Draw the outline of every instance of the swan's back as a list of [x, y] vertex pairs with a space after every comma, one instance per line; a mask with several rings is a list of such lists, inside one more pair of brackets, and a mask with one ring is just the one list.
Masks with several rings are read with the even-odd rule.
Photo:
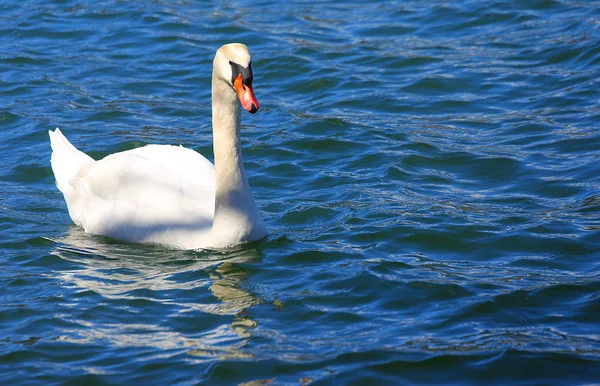
[[[75, 149], [58, 130], [50, 134], [53, 145], [52, 165], [59, 189], [63, 192], [72, 220], [90, 233], [106, 235], [126, 241], [153, 243], [176, 246], [182, 248], [194, 248], [204, 243], [203, 239], [209, 238], [214, 214], [215, 180], [214, 166], [205, 158], [195, 151], [181, 147], [166, 145], [151, 145], [111, 155], [97, 162]], [[53, 146], [58, 139], [63, 146]], [[70, 158], [79, 161], [69, 163]]]

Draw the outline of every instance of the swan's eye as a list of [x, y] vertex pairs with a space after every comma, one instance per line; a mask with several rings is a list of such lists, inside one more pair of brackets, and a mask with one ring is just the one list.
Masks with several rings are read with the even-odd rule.
[[232, 69], [232, 77], [231, 81], [233, 85], [236, 79], [241, 73], [243, 85], [247, 85], [252, 86], [253, 76], [251, 65], [251, 63], [248, 64], [248, 67], [244, 67], [236, 63], [229, 61]]

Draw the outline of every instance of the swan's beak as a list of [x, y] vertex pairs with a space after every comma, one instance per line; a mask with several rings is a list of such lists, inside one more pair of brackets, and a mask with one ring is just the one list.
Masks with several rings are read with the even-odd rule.
[[239, 74], [235, 80], [234, 85], [238, 95], [240, 101], [243, 108], [252, 114], [256, 113], [259, 110], [260, 106], [254, 94], [252, 87], [248, 85], [243, 84], [242, 78], [242, 74]]

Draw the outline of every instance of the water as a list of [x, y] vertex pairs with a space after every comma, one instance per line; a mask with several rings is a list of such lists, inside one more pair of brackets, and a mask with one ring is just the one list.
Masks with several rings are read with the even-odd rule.
[[[0, 14], [0, 384], [290, 384], [580, 384], [600, 380], [600, 181], [599, 173], [600, 3], [571, 1], [351, 1], [342, 3], [306, 1], [154, 2], [3, 1]], [[149, 143], [182, 144], [211, 157], [210, 78], [213, 53], [222, 43], [244, 42], [252, 50], [256, 93], [263, 111], [243, 116], [244, 155], [250, 183], [270, 233], [266, 240], [227, 252], [183, 251], [122, 243], [86, 234], [72, 224], [50, 168], [47, 130], [60, 127], [75, 145], [96, 158]]]

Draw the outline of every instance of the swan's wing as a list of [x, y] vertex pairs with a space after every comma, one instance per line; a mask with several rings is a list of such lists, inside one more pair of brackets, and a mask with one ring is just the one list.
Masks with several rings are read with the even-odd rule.
[[106, 235], [129, 241], [161, 242], [160, 237], [167, 239], [166, 234], [172, 239], [178, 238], [175, 233], [197, 232], [206, 229], [210, 230], [214, 213], [215, 178], [214, 167], [208, 160], [195, 151], [181, 147], [154, 145], [110, 155], [99, 161], [88, 164], [70, 181], [79, 198], [76, 209], [69, 207], [72, 218], [88, 232]]

